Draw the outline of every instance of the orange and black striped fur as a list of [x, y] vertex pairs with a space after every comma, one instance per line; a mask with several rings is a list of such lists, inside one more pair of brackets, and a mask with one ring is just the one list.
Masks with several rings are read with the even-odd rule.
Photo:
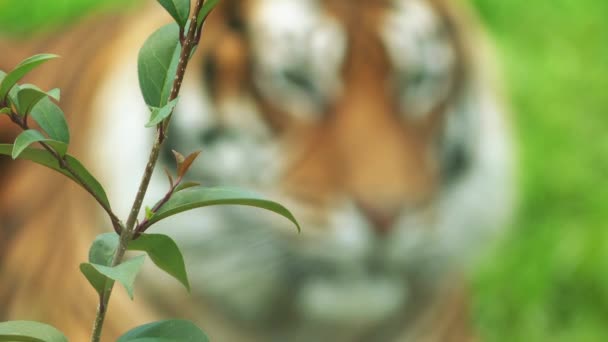
[[[172, 235], [184, 251], [194, 289], [189, 296], [176, 283], [150, 269], [142, 272], [133, 303], [120, 290], [115, 292], [104, 337], [108, 342], [135, 324], [169, 316], [195, 319], [215, 341], [471, 341], [475, 336], [469, 319], [466, 265], [499, 230], [510, 206], [511, 171], [507, 128], [492, 80], [487, 74], [483, 39], [466, 4], [448, 0], [224, 0], [206, 24], [202, 43], [193, 59], [169, 134], [167, 151], [203, 151], [190, 176], [208, 185], [225, 184], [251, 188], [292, 208], [304, 228], [303, 235], [294, 234], [288, 224], [270, 215], [242, 208], [219, 208], [196, 211], [161, 225], [156, 230]], [[8, 70], [26, 56], [43, 52], [58, 53], [64, 57], [39, 69], [27, 80], [45, 89], [62, 87], [61, 106], [67, 114], [73, 137], [70, 153], [82, 159], [106, 186], [116, 212], [126, 214], [148, 152], [152, 132], [143, 130], [148, 114], [139, 94], [135, 68], [138, 49], [150, 32], [171, 19], [154, 3], [129, 14], [90, 17], [60, 35], [33, 38], [27, 44], [1, 40], [0, 70]], [[58, 175], [40, 167], [1, 158], [0, 169], [0, 319], [37, 319], [56, 325], [74, 341], [87, 341], [98, 299], [77, 270], [94, 236], [110, 226], [88, 195]], [[163, 173], [158, 171], [146, 202], [151, 203], [167, 189]], [[18, 133], [5, 118], [0, 118], [0, 140], [9, 143]], [[171, 165], [169, 156], [159, 166]]]

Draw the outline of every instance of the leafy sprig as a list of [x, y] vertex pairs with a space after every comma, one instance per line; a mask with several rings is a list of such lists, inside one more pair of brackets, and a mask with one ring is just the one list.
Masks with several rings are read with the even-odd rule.
[[[99, 342], [115, 281], [123, 285], [132, 299], [134, 295], [133, 284], [147, 254], [156, 266], [173, 277], [190, 290], [190, 286], [183, 256], [177, 244], [167, 235], [145, 233], [152, 225], [166, 218], [192, 209], [215, 205], [248, 205], [272, 211], [287, 218], [300, 230], [300, 226], [289, 210], [277, 203], [240, 189], [204, 187], [195, 182], [184, 182], [185, 176], [199, 154], [195, 152], [185, 157], [175, 151], [177, 170], [176, 178], [166, 171], [169, 183], [168, 192], [151, 207], [146, 207], [144, 218], [140, 221], [138, 217], [170, 123], [188, 64], [199, 42], [204, 21], [220, 0], [197, 0], [192, 8], [190, 0], [157, 0], [174, 19], [175, 23], [163, 26], [151, 35], [141, 48], [138, 59], [139, 82], [143, 97], [150, 109], [151, 117], [146, 127], [155, 127], [157, 132], [141, 182], [129, 215], [124, 225], [113, 212], [104, 188], [86, 168], [73, 156], [69, 155], [70, 134], [64, 113], [56, 103], [60, 101], [60, 92], [56, 89], [44, 91], [33, 85], [18, 85], [21, 79], [37, 67], [59, 56], [48, 54], [35, 55], [23, 61], [8, 73], [0, 72], [0, 115], [6, 115], [23, 130], [12, 144], [0, 144], [0, 154], [35, 162], [63, 174], [84, 188], [106, 212], [115, 232], [98, 235], [89, 249], [89, 261], [80, 265], [80, 270], [100, 297], [91, 338], [93, 342]], [[207, 336], [192, 323], [180, 320], [169, 320], [152, 323], [133, 329], [119, 338], [117, 342], [140, 341], [208, 341]], [[14, 321], [0, 324], [0, 342], [17, 340], [30, 341], [64, 342], [68, 339], [55, 328], [38, 322]], [[123, 260], [126, 250], [146, 252], [127, 261]], [[33, 119], [41, 129], [32, 129], [28, 123]], [[36, 143], [43, 148], [35, 148]]]

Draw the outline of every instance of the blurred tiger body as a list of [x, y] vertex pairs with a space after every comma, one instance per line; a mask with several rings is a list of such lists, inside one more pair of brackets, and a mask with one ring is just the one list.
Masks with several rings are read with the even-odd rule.
[[[203, 153], [189, 176], [207, 185], [224, 184], [249, 188], [286, 204], [299, 219], [305, 233], [296, 235], [287, 221], [244, 208], [203, 209], [171, 220], [154, 230], [172, 235], [184, 251], [194, 290], [189, 296], [176, 282], [150, 269], [141, 274], [136, 303], [130, 303], [118, 290], [110, 308], [107, 336], [115, 336], [134, 324], [172, 315], [194, 319], [217, 341], [469, 341], [473, 336], [468, 319], [466, 286], [463, 276], [467, 263], [498, 230], [510, 208], [511, 167], [507, 128], [496, 99], [495, 88], [484, 69], [483, 42], [465, 5], [448, 0], [324, 1], [302, 0], [225, 0], [206, 23], [202, 42], [192, 62], [169, 134], [168, 147], [186, 153], [201, 149]], [[43, 88], [62, 87], [62, 108], [68, 114], [73, 133], [72, 154], [82, 157], [106, 186], [115, 210], [126, 216], [153, 137], [144, 127], [148, 113], [137, 87], [137, 52], [146, 37], [170, 18], [154, 4], [129, 17], [92, 18], [57, 38], [36, 40], [26, 46], [3, 42], [0, 68], [6, 70], [26, 56], [38, 52], [57, 52], [65, 58], [32, 76]], [[76, 341], [86, 340], [97, 300], [78, 272], [78, 264], [85, 260], [89, 242], [108, 224], [84, 192], [47, 170], [2, 160], [3, 189], [0, 193], [0, 319], [37, 319], [56, 324]], [[168, 185], [161, 171], [156, 173], [146, 203], [150, 203], [164, 194]], [[15, 135], [2, 120], [0, 129], [4, 142]], [[161, 166], [171, 166], [170, 157], [162, 157]]]

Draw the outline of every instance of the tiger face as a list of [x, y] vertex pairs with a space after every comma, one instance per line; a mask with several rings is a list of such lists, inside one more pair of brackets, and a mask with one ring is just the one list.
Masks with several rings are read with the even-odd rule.
[[[163, 196], [168, 186], [161, 167], [172, 167], [171, 149], [186, 153], [203, 150], [189, 177], [206, 185], [231, 185], [252, 189], [291, 208], [304, 230], [298, 235], [286, 220], [250, 208], [208, 208], [170, 219], [151, 230], [171, 235], [183, 249], [192, 283], [192, 296], [183, 295], [176, 282], [148, 269], [140, 280], [153, 310], [194, 318], [218, 340], [336, 341], [421, 339], [441, 329], [436, 318], [448, 312], [450, 292], [461, 289], [460, 275], [473, 254], [497, 231], [510, 206], [511, 170], [507, 128], [492, 86], [482, 73], [481, 42], [466, 6], [445, 0], [258, 0], [224, 1], [205, 24], [202, 42], [192, 63], [168, 135], [166, 150], [147, 197], [148, 204]], [[126, 216], [153, 138], [143, 127], [149, 114], [138, 90], [136, 68], [137, 47], [168, 17], [155, 8], [139, 21], [129, 25], [106, 47], [103, 74], [94, 97], [88, 102], [91, 124], [84, 143], [95, 172], [106, 186], [117, 213]], [[436, 340], [456, 340], [456, 333], [447, 333]], [[464, 310], [456, 309], [453, 319], [463, 319]], [[127, 141], [118, 149], [112, 141]]]

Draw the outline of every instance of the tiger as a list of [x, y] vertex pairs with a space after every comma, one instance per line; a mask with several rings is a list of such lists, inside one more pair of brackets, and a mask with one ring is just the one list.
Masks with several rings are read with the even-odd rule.
[[[471, 294], [467, 280], [470, 266], [502, 233], [514, 203], [514, 161], [509, 123], [489, 43], [473, 10], [462, 0], [223, 0], [205, 22], [202, 39], [188, 70], [157, 170], [145, 200], [150, 204], [164, 195], [168, 186], [161, 168], [175, 166], [171, 151], [203, 151], [188, 176], [206, 186], [227, 184], [253, 190], [288, 207], [301, 223], [301, 235], [283, 218], [244, 207], [209, 207], [167, 220], [151, 230], [171, 235], [183, 250], [192, 286], [191, 294], [147, 263], [138, 280], [134, 303], [120, 289], [113, 293], [103, 337], [111, 341], [135, 325], [171, 316], [194, 320], [215, 341], [473, 341], [479, 339], [471, 321]], [[37, 36], [24, 42], [0, 39], [0, 69], [8, 70], [22, 59], [36, 52], [54, 52], [64, 57], [40, 68], [26, 79], [46, 89], [61, 87], [61, 103], [72, 129], [71, 154], [79, 157], [104, 184], [116, 212], [126, 218], [155, 133], [144, 128], [149, 113], [138, 89], [137, 56], [139, 47], [154, 30], [172, 19], [152, 0], [131, 12], [89, 16], [58, 34]], [[2, 158], [0, 202], [0, 320], [17, 319], [39, 320], [55, 325], [74, 341], [87, 341], [98, 299], [78, 270], [94, 237], [112, 228], [86, 193], [60, 176], [40, 167]], [[11, 142], [18, 133], [3, 117], [0, 126], [1, 142]]]

